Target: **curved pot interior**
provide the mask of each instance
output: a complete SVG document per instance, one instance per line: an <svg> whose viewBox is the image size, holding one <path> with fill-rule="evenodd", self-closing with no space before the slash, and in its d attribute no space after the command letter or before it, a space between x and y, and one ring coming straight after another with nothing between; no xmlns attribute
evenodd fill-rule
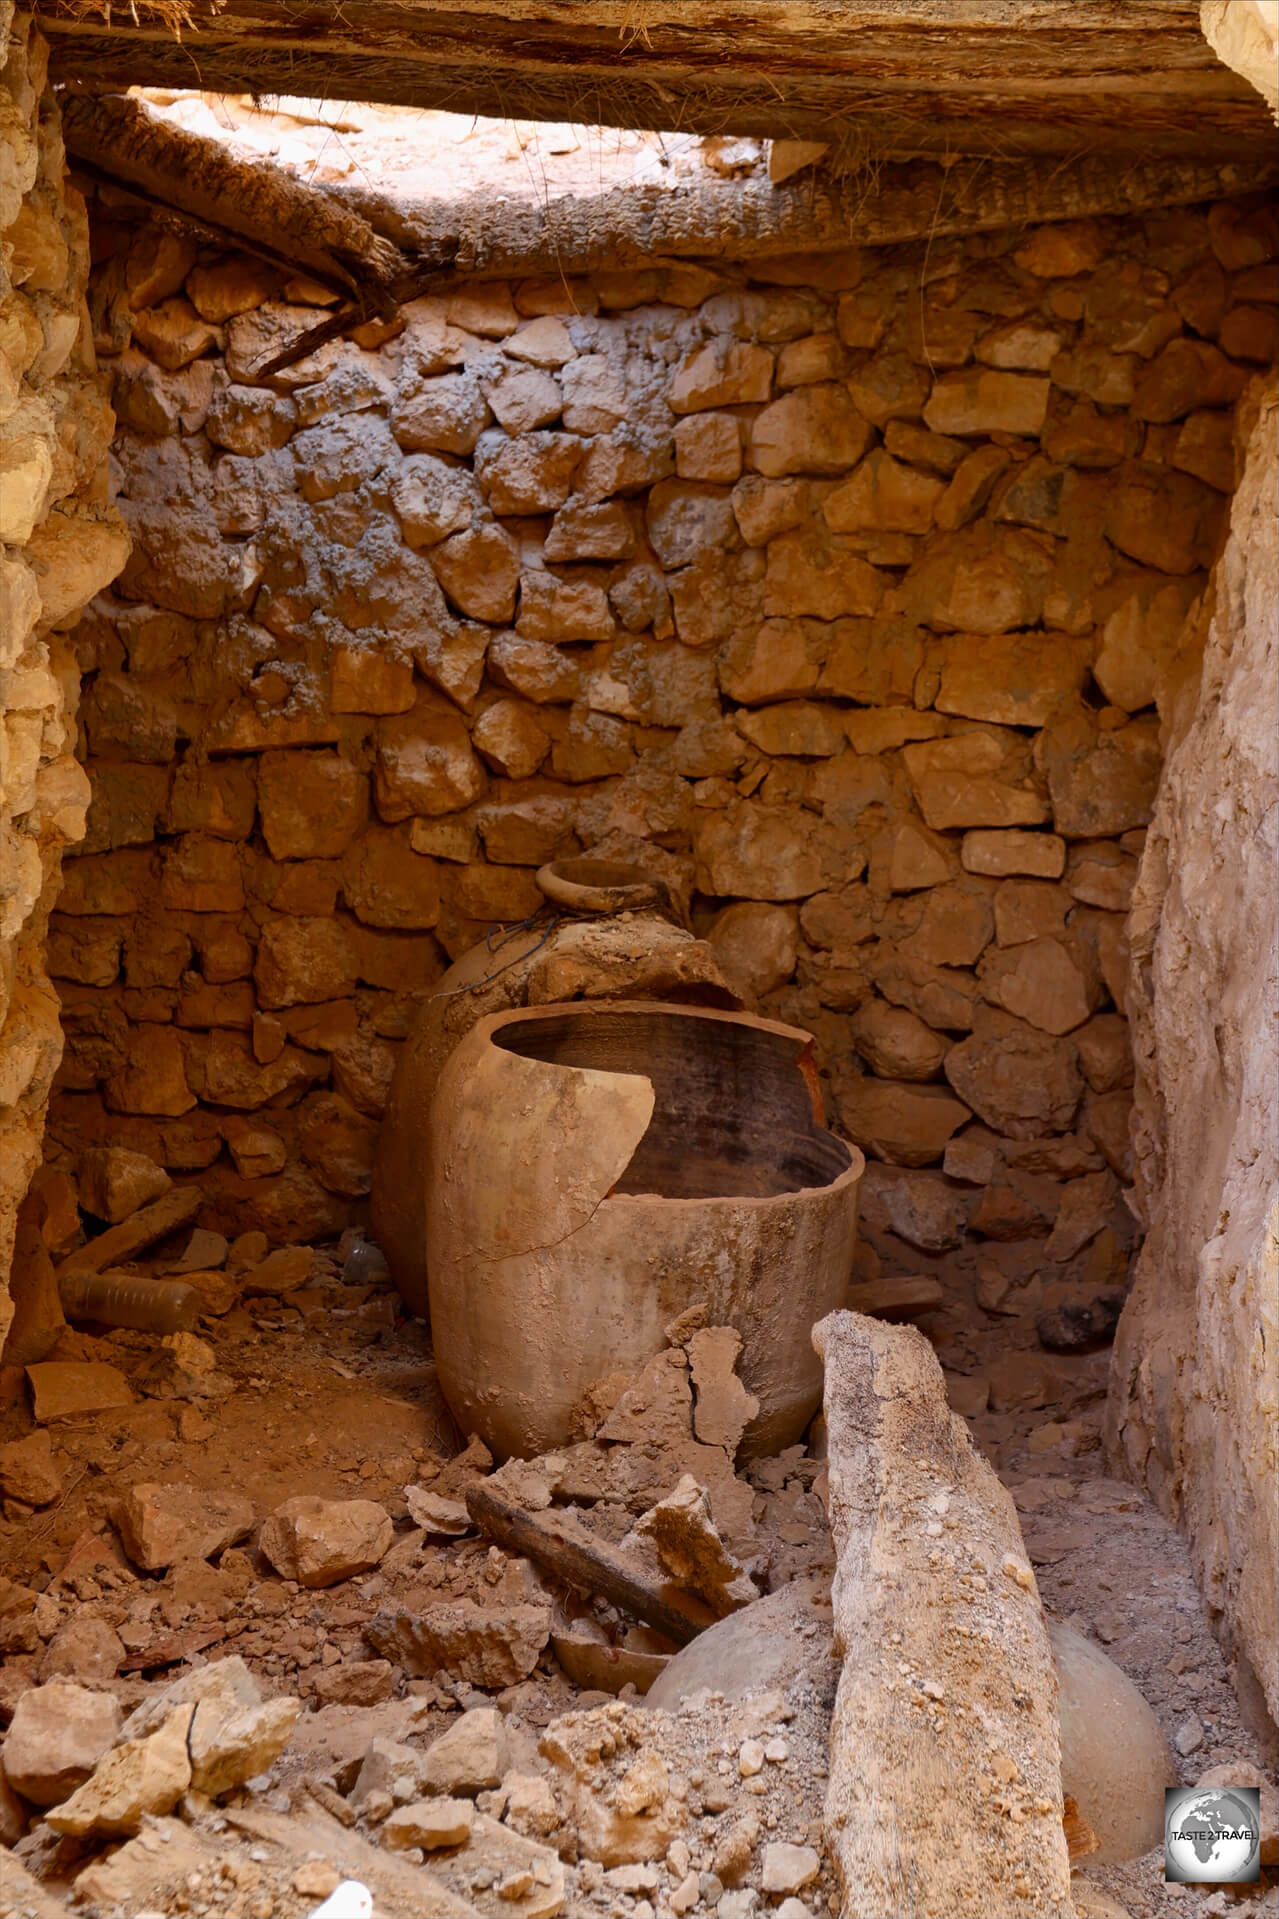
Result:
<svg viewBox="0 0 1279 1919"><path fill-rule="evenodd" d="M832 1185L853 1164L851 1149L822 1126L807 1065L806 1035L743 1018L705 1017L656 1005L625 1005L588 1010L568 1009L555 1014L503 1022L491 1034L494 1045L514 1055L566 1067L645 1077L656 1095L652 1119L612 1193L685 1200L773 1197Z"/></svg>

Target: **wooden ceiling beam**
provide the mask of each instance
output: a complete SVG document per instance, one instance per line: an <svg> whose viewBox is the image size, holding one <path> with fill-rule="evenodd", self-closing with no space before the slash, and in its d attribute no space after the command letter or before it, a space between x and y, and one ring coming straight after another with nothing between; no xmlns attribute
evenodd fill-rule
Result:
<svg viewBox="0 0 1279 1919"><path fill-rule="evenodd" d="M1217 59L1198 28L1198 0L894 0L868 5L849 0L457 0L451 6L416 0L231 0L216 14L201 18L176 41L159 23L130 24L121 8L106 23L61 0L42 0L39 21L51 44L54 79L86 88L145 86L384 103L502 118L828 141L850 157L925 152L998 156L1106 151L1138 158L1184 155L1243 160L1273 145L1273 127L1260 97Z"/></svg>

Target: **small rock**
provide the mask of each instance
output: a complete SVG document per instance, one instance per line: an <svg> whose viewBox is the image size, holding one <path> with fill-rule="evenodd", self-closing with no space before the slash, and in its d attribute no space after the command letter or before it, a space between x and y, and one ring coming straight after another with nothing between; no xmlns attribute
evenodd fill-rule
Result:
<svg viewBox="0 0 1279 1919"><path fill-rule="evenodd" d="M1205 1735L1203 1724L1197 1715L1192 1713L1179 1726L1174 1736L1174 1743L1177 1750L1183 1757L1192 1754L1201 1748L1204 1743Z"/></svg>
<svg viewBox="0 0 1279 1919"><path fill-rule="evenodd" d="M77 1181L81 1205L88 1214L115 1225L170 1188L172 1183L169 1174L149 1156L119 1146L102 1146L85 1149L77 1164Z"/></svg>
<svg viewBox="0 0 1279 1919"><path fill-rule="evenodd" d="M671 1894L668 1902L671 1910L681 1919L693 1909L700 1897L699 1874L690 1870Z"/></svg>
<svg viewBox="0 0 1279 1919"><path fill-rule="evenodd" d="M429 1533L444 1537L459 1536L473 1529L473 1523L464 1503L446 1498L415 1485L405 1485L404 1490L406 1504L410 1518Z"/></svg>
<svg viewBox="0 0 1279 1919"><path fill-rule="evenodd" d="M614 1792L614 1808L623 1819L633 1819L663 1805L669 1794L669 1775L664 1761L658 1753L649 1751L628 1768Z"/></svg>
<svg viewBox="0 0 1279 1919"><path fill-rule="evenodd" d="M474 1819L474 1807L467 1799L447 1798L420 1800L399 1808L390 1814L382 1826L381 1843L386 1847L399 1850L417 1847L430 1851L467 1844Z"/></svg>
<svg viewBox="0 0 1279 1919"><path fill-rule="evenodd" d="M145 1571L161 1571L181 1560L208 1559L247 1536L254 1524L254 1509L248 1500L231 1495L219 1495L190 1485L143 1483L133 1486L116 1507L113 1519L129 1558Z"/></svg>
<svg viewBox="0 0 1279 1919"><path fill-rule="evenodd" d="M785 1899L774 1915L774 1919L812 1919L810 1908L795 1896Z"/></svg>
<svg viewBox="0 0 1279 1919"><path fill-rule="evenodd" d="M50 1435L41 1429L0 1447L0 1493L38 1507L50 1504L62 1492L62 1477L53 1461Z"/></svg>
<svg viewBox="0 0 1279 1919"><path fill-rule="evenodd" d="M751 1739L744 1742L739 1750L738 1761L738 1770L743 1778L752 1777L762 1771L765 1763L764 1746L757 1740Z"/></svg>
<svg viewBox="0 0 1279 1919"><path fill-rule="evenodd" d="M176 1709L157 1732L142 1740L127 1741L107 1754L89 1779L69 1799L47 1814L48 1823L62 1835L83 1838L93 1835L122 1836L139 1832L144 1814L163 1815L171 1811L191 1784L192 1775L187 1746L187 1735L194 1709L187 1705Z"/></svg>
<svg viewBox="0 0 1279 1919"><path fill-rule="evenodd" d="M469 1601L450 1601L431 1606L416 1614L400 1606L379 1611L365 1630L371 1644L413 1674L433 1674L441 1669L480 1688L507 1687L529 1676L550 1636L552 1617L551 1607L520 1604L486 1608Z"/></svg>
<svg viewBox="0 0 1279 1919"><path fill-rule="evenodd" d="M302 1863L294 1872L290 1882L292 1890L302 1897L326 1899L335 1891L341 1882L341 1875L329 1862L322 1860L309 1860Z"/></svg>
<svg viewBox="0 0 1279 1919"><path fill-rule="evenodd" d="M26 1799L43 1808L64 1800L86 1781L120 1732L121 1712L113 1696L58 1682L27 1690L17 1701L3 1749L3 1769L11 1785Z"/></svg>
<svg viewBox="0 0 1279 1919"><path fill-rule="evenodd" d="M816 1879L820 1870L820 1857L815 1848L774 1841L764 1847L762 1885L766 1893L795 1894Z"/></svg>
<svg viewBox="0 0 1279 1919"><path fill-rule="evenodd" d="M1114 1290L1096 1294L1091 1300L1065 1303L1042 1313L1036 1318L1036 1330L1042 1346L1047 1350L1057 1352L1081 1352L1107 1344L1113 1339L1125 1298L1122 1292Z"/></svg>
<svg viewBox="0 0 1279 1919"><path fill-rule="evenodd" d="M388 1812L395 1803L408 1803L420 1793L421 1753L393 1739L375 1736L369 1743L350 1795L352 1804L358 1806L366 1817L374 1817L373 1804L385 1798Z"/></svg>
<svg viewBox="0 0 1279 1919"><path fill-rule="evenodd" d="M313 1677L311 1689L319 1706L333 1705L367 1707L378 1705L392 1697L394 1669L387 1660L345 1662L317 1671Z"/></svg>
<svg viewBox="0 0 1279 1919"><path fill-rule="evenodd" d="M672 1493L636 1520L634 1534L652 1544L661 1568L675 1583L705 1601L717 1614L723 1615L759 1596L745 1569L727 1549L714 1523L706 1493L691 1475L683 1474Z"/></svg>
<svg viewBox="0 0 1279 1919"><path fill-rule="evenodd" d="M394 1535L391 1521L382 1507L368 1500L328 1500L304 1494L285 1502L266 1519L259 1534L260 1549L283 1578L295 1580L306 1588L326 1587L375 1567L388 1549Z"/></svg>
<svg viewBox="0 0 1279 1919"><path fill-rule="evenodd" d="M421 1783L426 1790L437 1793L471 1795L498 1785L507 1765L507 1738L501 1714L495 1708L478 1708L467 1713L431 1744L421 1762L420 1771Z"/></svg>
<svg viewBox="0 0 1279 1919"><path fill-rule="evenodd" d="M733 1884L748 1869L754 1847L759 1837L759 1820L756 1814L748 1813L734 1822L718 1839L712 1861L713 1872L724 1884Z"/></svg>
<svg viewBox="0 0 1279 1919"><path fill-rule="evenodd" d="M304 1246L282 1248L271 1254L244 1276L243 1284L245 1293L251 1295L284 1296L307 1284L312 1277L314 1266L314 1253L312 1248Z"/></svg>
<svg viewBox="0 0 1279 1919"><path fill-rule="evenodd" d="M750 1888L744 1888L725 1893L717 1908L718 1919L750 1919L757 1909L758 1899L756 1892Z"/></svg>
<svg viewBox="0 0 1279 1919"><path fill-rule="evenodd" d="M43 1683L62 1676L77 1681L104 1681L114 1678L126 1655L125 1647L115 1631L103 1620L92 1617L73 1617L55 1633L46 1650L40 1666L40 1677Z"/></svg>

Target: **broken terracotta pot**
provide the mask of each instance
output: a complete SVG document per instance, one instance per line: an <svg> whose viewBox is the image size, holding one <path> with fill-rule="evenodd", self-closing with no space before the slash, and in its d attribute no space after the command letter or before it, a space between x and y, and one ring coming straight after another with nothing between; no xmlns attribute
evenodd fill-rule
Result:
<svg viewBox="0 0 1279 1919"><path fill-rule="evenodd" d="M551 862L538 871L537 882L554 911L530 925L497 929L457 961L422 1005L400 1051L378 1142L371 1196L373 1227L402 1297L413 1312L424 1316L428 1309L424 1153L427 1116L440 1069L455 1045L481 1018L512 1007L552 1002L636 997L736 1008L740 1003L723 979L711 947L676 923L663 882L637 867L592 858Z"/></svg>
<svg viewBox="0 0 1279 1919"><path fill-rule="evenodd" d="M744 1342L737 1371L760 1405L742 1440L745 1454L774 1453L798 1438L820 1402L821 1370L808 1338L814 1321L844 1302L853 1258L862 1155L825 1129L808 1034L753 1016L647 1002L586 1002L507 1012L481 1021L451 1054L440 1073L431 1113L426 1204L431 1317L441 1386L464 1431L478 1433L497 1454L529 1456L567 1442L586 1389L609 1373L636 1372L663 1344L665 1326L694 1303L706 1301L712 1323L734 1325Z"/></svg>

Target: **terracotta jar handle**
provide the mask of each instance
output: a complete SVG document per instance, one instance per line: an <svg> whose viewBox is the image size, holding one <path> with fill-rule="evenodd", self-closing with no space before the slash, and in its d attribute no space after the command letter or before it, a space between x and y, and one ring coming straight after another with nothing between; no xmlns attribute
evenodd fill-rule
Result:
<svg viewBox="0 0 1279 1919"><path fill-rule="evenodd" d="M607 860L579 858L548 862L537 871L536 883L545 898L555 905L578 914L608 915L655 908L669 912L669 895L665 884L639 867Z"/></svg>

